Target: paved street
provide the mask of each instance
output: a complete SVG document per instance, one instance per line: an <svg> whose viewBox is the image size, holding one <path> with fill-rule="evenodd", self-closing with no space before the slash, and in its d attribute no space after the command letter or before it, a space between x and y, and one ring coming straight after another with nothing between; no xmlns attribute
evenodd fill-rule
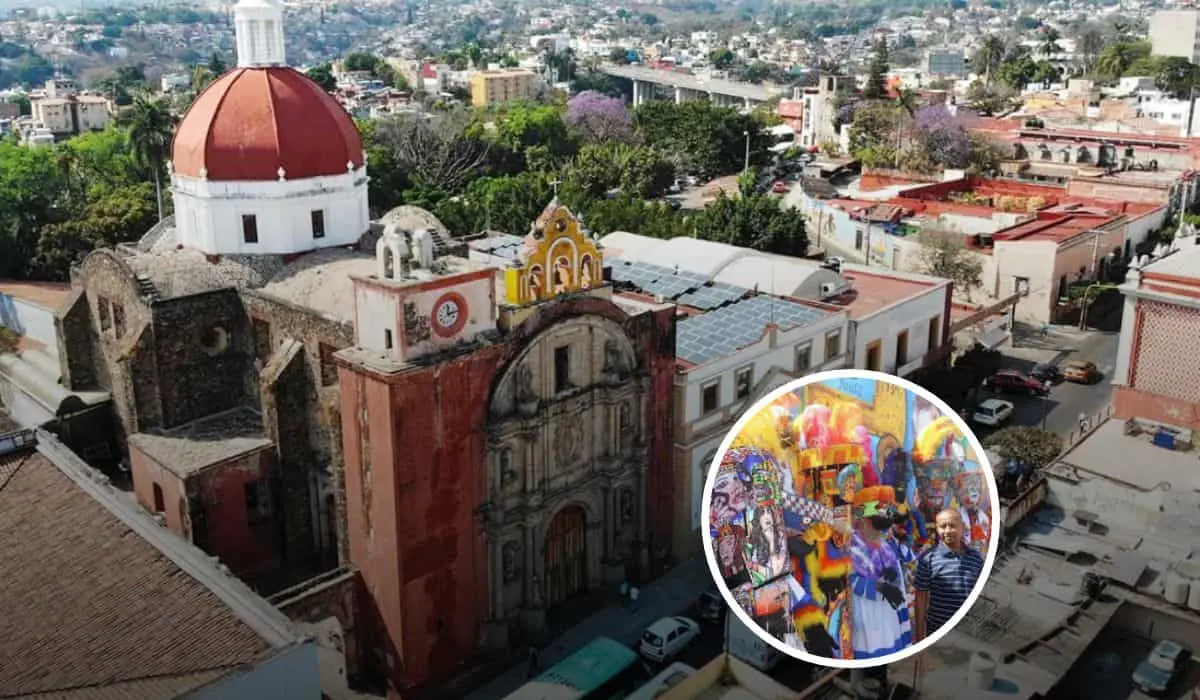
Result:
<svg viewBox="0 0 1200 700"><path fill-rule="evenodd" d="M1070 360L1083 359L1093 361L1104 376L1100 381L1089 386L1064 382L1053 387L1049 396L1042 398L1005 395L1001 397L1014 403L1017 409L1011 425L1042 426L1044 415L1046 429L1065 436L1078 428L1078 418L1081 414L1092 417L1105 410L1112 393L1111 381L1116 357L1119 333L1085 330L1055 326L1044 338L1039 332L1018 331L1012 347L1003 349L1005 367L1027 372L1037 363L1048 362L1061 365Z"/></svg>
<svg viewBox="0 0 1200 700"><path fill-rule="evenodd" d="M697 557L685 562L642 589L641 604L637 613L621 606L601 610L569 630L540 650L540 662L543 670L559 662L597 636L607 636L635 648L643 630L660 617L671 615L691 616L691 605L700 594L714 585L704 559ZM702 625L702 634L676 658L667 663L678 661L699 669L724 650L724 625ZM466 700L500 700L527 682L527 664L521 663L466 696ZM803 688L811 681L812 671L807 665L785 657L769 675L792 688ZM644 671L645 681L660 671L665 665L646 662Z"/></svg>

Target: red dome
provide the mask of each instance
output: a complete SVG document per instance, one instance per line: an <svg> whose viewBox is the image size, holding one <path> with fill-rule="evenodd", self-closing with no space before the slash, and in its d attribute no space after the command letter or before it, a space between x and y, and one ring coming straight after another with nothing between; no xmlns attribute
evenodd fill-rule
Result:
<svg viewBox="0 0 1200 700"><path fill-rule="evenodd" d="M176 130L172 148L173 172L198 179L204 169L206 179L218 181L273 181L279 178L278 169L282 167L288 180L344 174L350 162L357 169L363 165L363 147L357 127L343 107L311 79L291 68L284 67L236 68L217 79L199 95Z"/></svg>

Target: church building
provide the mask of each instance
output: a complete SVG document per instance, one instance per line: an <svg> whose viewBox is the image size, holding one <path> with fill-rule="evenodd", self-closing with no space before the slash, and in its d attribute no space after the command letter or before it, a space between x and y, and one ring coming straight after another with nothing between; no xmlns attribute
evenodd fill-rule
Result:
<svg viewBox="0 0 1200 700"><path fill-rule="evenodd" d="M239 63L199 94L177 128L168 165L174 212L134 244L92 251L75 272L73 293L58 314L62 384L72 391L96 390L109 393L118 425L118 441L139 502L167 526L196 543L253 584L270 575L281 585L344 564L340 411L334 353L354 342L354 296L350 275L374 270L374 233L387 224L422 231L439 246L450 239L444 227L426 211L403 206L374 223L369 220L365 155L357 128L343 107L308 77L285 64L282 6L276 2L244 1L234 9Z"/></svg>
<svg viewBox="0 0 1200 700"><path fill-rule="evenodd" d="M628 576L643 576L667 555L671 540L671 445L675 328L672 306L613 294L599 245L569 210L551 202L508 263L473 261L433 215L407 206L370 221L363 145L352 119L330 95L285 62L282 6L274 0L243 0L234 8L239 63L200 94L177 128L169 166L174 213L134 243L91 252L75 272L71 295L57 316L63 386L110 395L120 446L138 502L166 526L199 546L254 586L272 590L339 567L360 573L365 600L354 628L366 661L400 689L445 678L482 645L506 645L513 631L540 629L555 606Z"/></svg>
<svg viewBox="0 0 1200 700"><path fill-rule="evenodd" d="M448 675L480 641L505 648L512 630L541 631L549 609L591 590L645 574L652 561L664 557L671 538L671 395L674 378L674 310L672 306L619 297L604 280L602 251L570 211L553 201L532 227L519 251L503 269L460 257L433 258L421 234L406 238L389 229L379 241L379 264L372 275L355 278L356 345L337 354L340 378L350 561L358 568L375 608L379 661L397 688Z"/></svg>

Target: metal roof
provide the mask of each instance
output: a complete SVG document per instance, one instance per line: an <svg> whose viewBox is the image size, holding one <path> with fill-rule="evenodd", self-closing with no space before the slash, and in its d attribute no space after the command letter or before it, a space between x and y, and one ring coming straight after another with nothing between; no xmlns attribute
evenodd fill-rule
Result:
<svg viewBox="0 0 1200 700"><path fill-rule="evenodd" d="M788 300L763 295L745 299L715 310L680 321L677 325L676 340L676 352L679 359L698 365L728 356L761 339L768 325L772 323L785 330L810 324L825 317L828 312Z"/></svg>
<svg viewBox="0 0 1200 700"><path fill-rule="evenodd" d="M501 233L468 242L468 248L471 250L510 260L515 258L517 252L523 244L523 238L514 235Z"/></svg>

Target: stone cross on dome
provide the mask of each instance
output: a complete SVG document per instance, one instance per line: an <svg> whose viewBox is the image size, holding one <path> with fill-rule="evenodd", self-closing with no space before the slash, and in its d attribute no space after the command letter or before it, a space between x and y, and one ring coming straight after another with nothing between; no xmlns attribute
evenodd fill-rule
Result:
<svg viewBox="0 0 1200 700"><path fill-rule="evenodd" d="M275 0L240 0L234 9L234 18L238 66L244 68L276 66L286 66L286 60L283 22L283 6Z"/></svg>

